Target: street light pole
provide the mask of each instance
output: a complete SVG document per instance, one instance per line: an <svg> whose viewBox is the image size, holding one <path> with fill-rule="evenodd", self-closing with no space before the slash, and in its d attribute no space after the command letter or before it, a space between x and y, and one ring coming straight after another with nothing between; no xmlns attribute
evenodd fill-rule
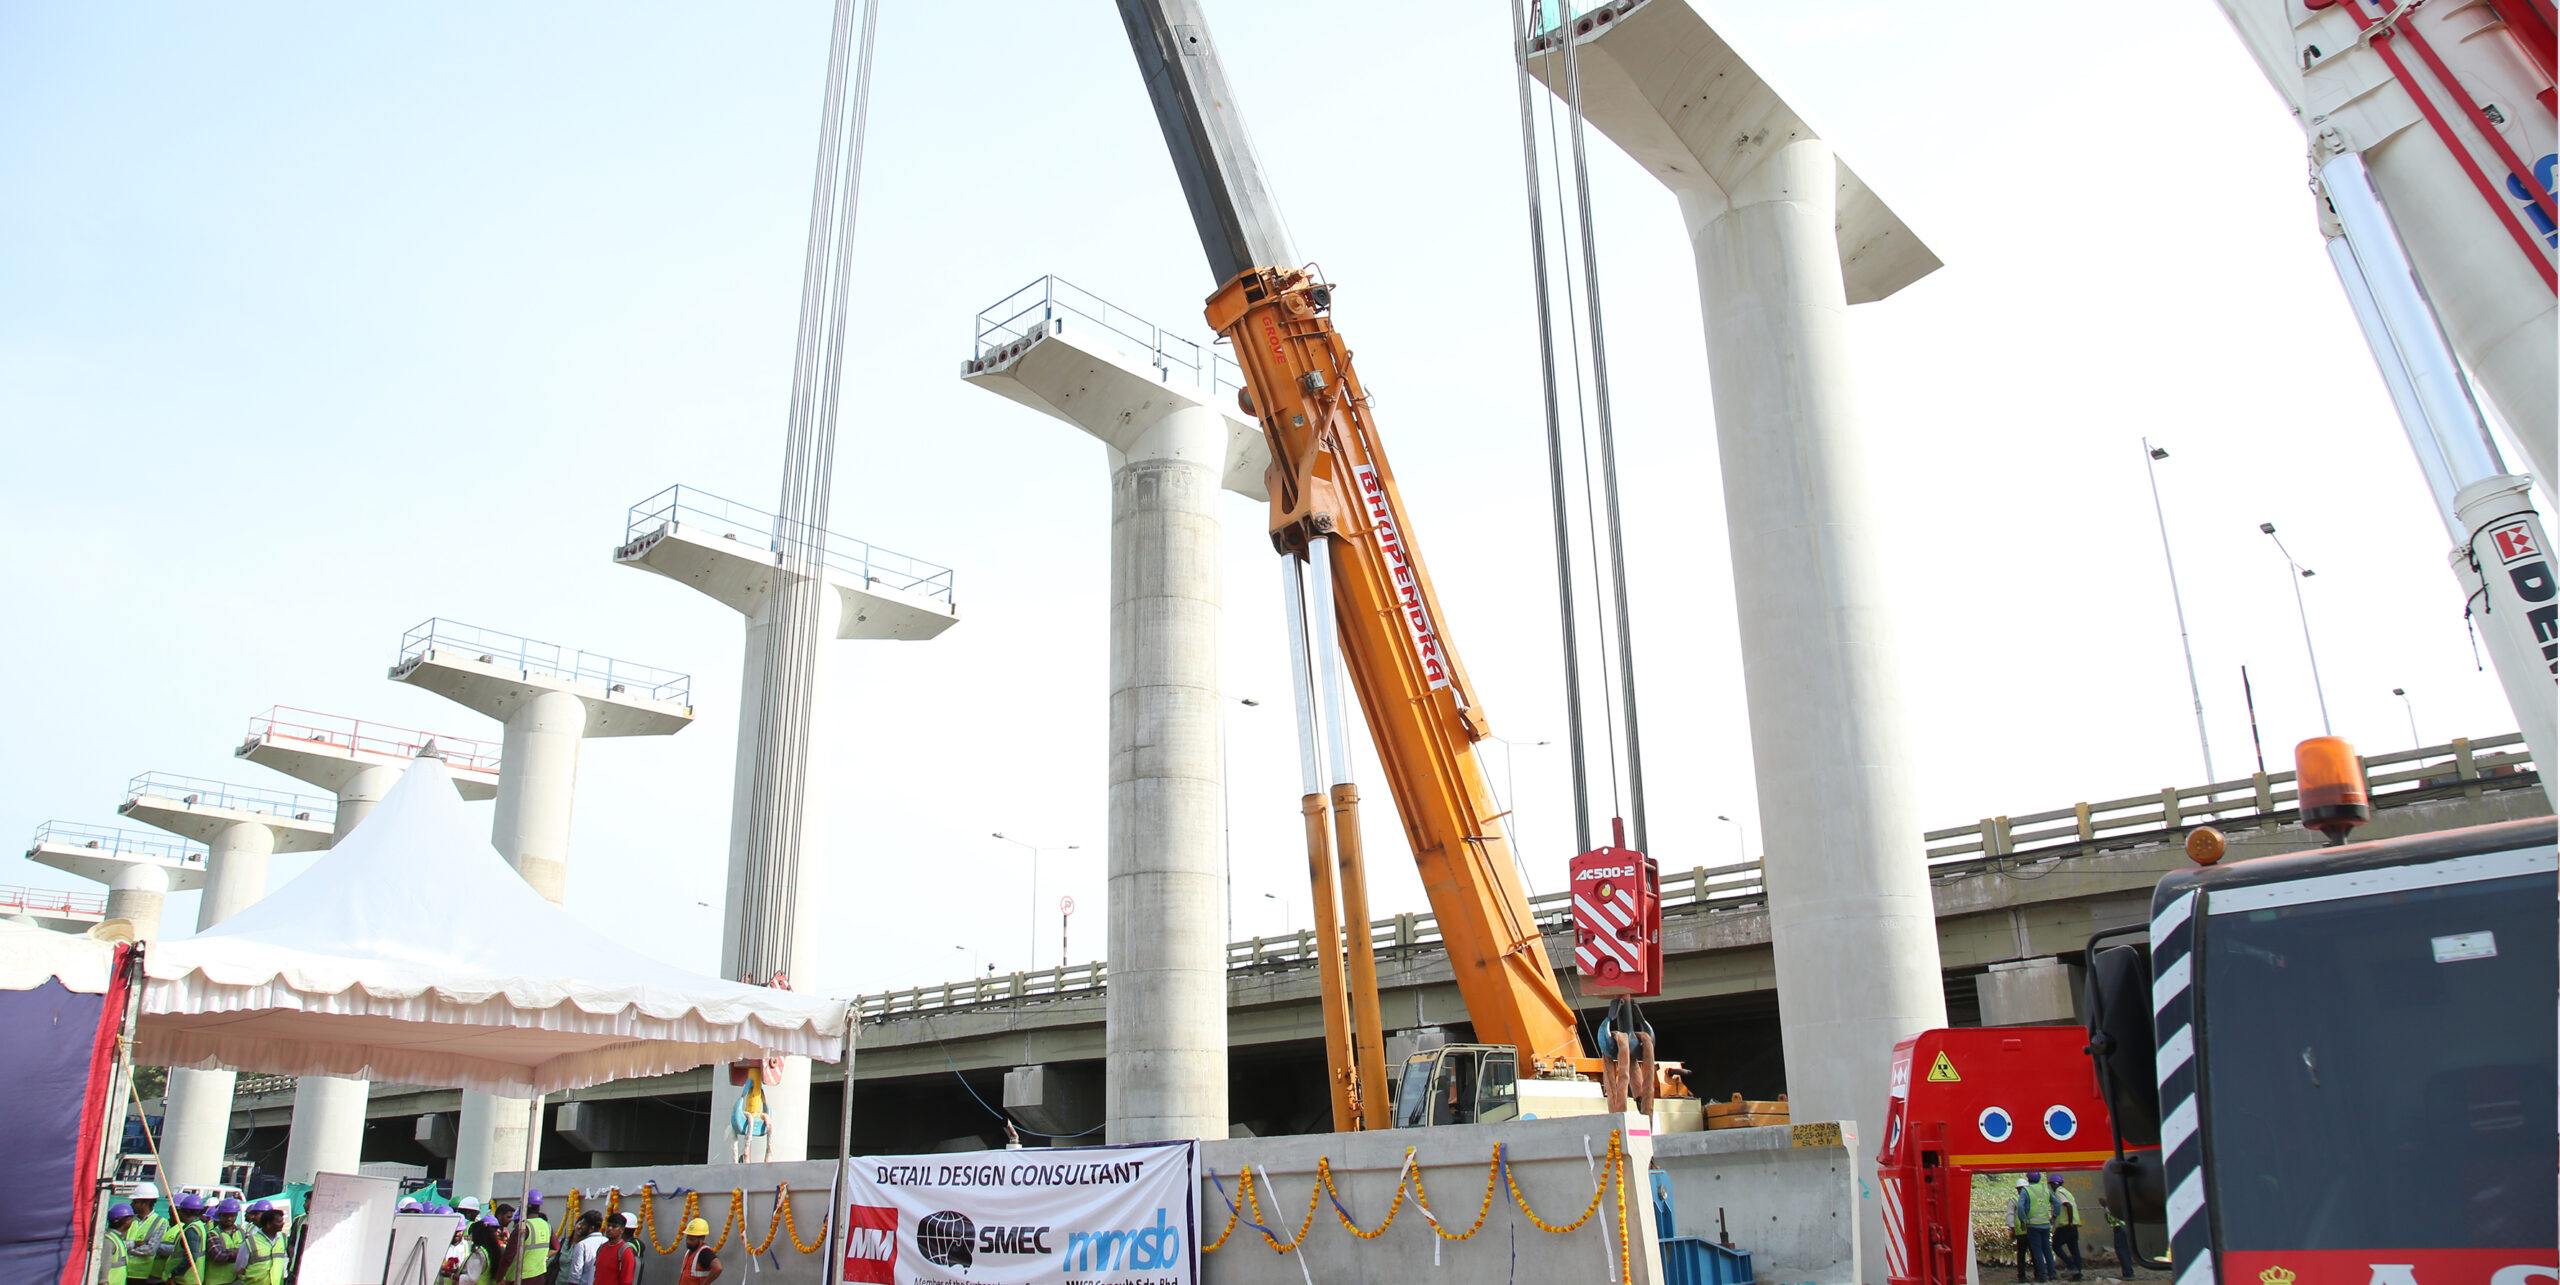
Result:
<svg viewBox="0 0 2560 1285"><path fill-rule="evenodd" d="M2408 720L2413 743L2413 749L2422 748L2423 742L2420 737L2414 714L2414 707L2404 688L2396 687L2390 691L2402 700Z"/></svg>
<svg viewBox="0 0 2560 1285"><path fill-rule="evenodd" d="M1293 938L1296 933L1294 926L1294 909L1292 903L1269 893L1260 894L1264 899L1272 900L1281 905L1284 911L1284 924Z"/></svg>
<svg viewBox="0 0 2560 1285"><path fill-rule="evenodd" d="M2292 574L2291 579L2317 700L2322 715L2324 736L2333 734L2307 616L2307 609L2300 586L2302 580L2315 575L2314 571L2303 567L2295 561L2278 536L2273 523L2261 522L2260 528L2274 543L2284 557Z"/></svg>
<svg viewBox="0 0 2560 1285"><path fill-rule="evenodd" d="M2217 780L2214 772L2200 688L2183 608L2182 596L2179 588L2156 475L2156 461L2167 458L2169 453L2163 448L2151 446L2147 438L2142 439L2146 470L2155 507L2155 517L2159 530L2181 644L2188 676L2207 782Z"/></svg>
<svg viewBox="0 0 2560 1285"><path fill-rule="evenodd" d="M1510 814L1508 827L1515 864L1520 866L1523 879L1527 883L1527 870L1525 858L1526 840L1520 833L1519 803L1516 795L1514 763L1517 749L1524 745L1533 748L1550 746L1551 741L1520 742L1492 733L1485 738L1502 743L1505 747L1505 778L1502 802Z"/></svg>
<svg viewBox="0 0 2560 1285"><path fill-rule="evenodd" d="M993 832L990 837L1025 848L1030 854L1031 863L1029 892L1031 912L1031 941L1030 950L1026 957L1026 971L1036 969L1039 955L1039 938L1042 925L1037 881L1039 855L1046 850L1072 851L1080 849L1078 844L1058 845L1046 848L1010 837L1000 832Z"/></svg>
<svg viewBox="0 0 2560 1285"><path fill-rule="evenodd" d="M1221 798L1222 852L1225 913L1225 942L1234 941L1233 916L1232 828L1228 781L1229 771L1228 742L1230 738L1227 710L1221 705ZM1255 698L1227 695L1225 699L1249 708L1259 707L1261 703Z"/></svg>
<svg viewBox="0 0 2560 1285"><path fill-rule="evenodd" d="M1736 833L1738 864L1747 864L1749 860L1747 853L1747 839L1744 825L1727 815L1718 814L1714 819L1734 826Z"/></svg>

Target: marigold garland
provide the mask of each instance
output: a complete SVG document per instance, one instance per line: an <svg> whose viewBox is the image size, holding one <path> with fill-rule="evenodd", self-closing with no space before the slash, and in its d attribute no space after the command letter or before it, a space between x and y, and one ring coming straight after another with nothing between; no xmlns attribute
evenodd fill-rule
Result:
<svg viewBox="0 0 2560 1285"><path fill-rule="evenodd" d="M1620 1281L1632 1282L1632 1255L1629 1241L1627 1154L1622 1131L1612 1131L1605 1157L1607 1173L1596 1185L1589 1204L1573 1221L1559 1226L1548 1222L1529 1205L1501 1145L1497 1143L1488 1164L1485 1189L1475 1219L1464 1232L1449 1232L1430 1209L1421 1168L1410 1146L1389 1209L1376 1228L1363 1230L1345 1206L1327 1158L1320 1157L1305 1216L1295 1234L1284 1243L1267 1227L1255 1175L1249 1165L1241 1173L1237 1197L1229 1201L1230 1219L1214 1240L1203 1247L1203 1253L1214 1253L1224 1246L1239 1225L1251 1225L1274 1252L1287 1253L1298 1249L1312 1231L1319 1202L1330 1195L1338 1221L1355 1236L1368 1241L1384 1234L1397 1218L1408 1189L1438 1238L1460 1242L1478 1234L1487 1220L1497 1184L1507 1185L1513 1202L1537 1229L1556 1235L1570 1234L1588 1223L1614 1188Z"/></svg>
<svg viewBox="0 0 2560 1285"><path fill-rule="evenodd" d="M777 1185L776 1204L761 1244L750 1242L747 1230L747 1194L743 1188L732 1190L729 1210L715 1240L709 1243L716 1253L725 1247L733 1230L748 1253L759 1256L769 1253L778 1236L787 1230L791 1244L800 1254L813 1255L825 1251L832 1215L822 1220L815 1243L803 1240L796 1224L796 1211L791 1207L788 1183ZM655 1202L661 1197L652 1183L640 1187L640 1219L649 1243L661 1255L671 1255L682 1246L681 1230L672 1242L659 1243L656 1232ZM567 1194L565 1221L573 1225L586 1203L584 1193L573 1187ZM605 1211L608 1218L622 1211L623 1191L618 1186L606 1188ZM700 1192L688 1192L678 1228L700 1214Z"/></svg>

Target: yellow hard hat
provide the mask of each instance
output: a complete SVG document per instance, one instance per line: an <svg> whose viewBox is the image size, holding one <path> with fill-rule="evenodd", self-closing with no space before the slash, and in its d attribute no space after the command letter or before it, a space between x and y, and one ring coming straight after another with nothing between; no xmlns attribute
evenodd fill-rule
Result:
<svg viewBox="0 0 2560 1285"><path fill-rule="evenodd" d="M683 1228L682 1234L689 1236L707 1236L711 1233L706 1219L697 1217L688 1221Z"/></svg>

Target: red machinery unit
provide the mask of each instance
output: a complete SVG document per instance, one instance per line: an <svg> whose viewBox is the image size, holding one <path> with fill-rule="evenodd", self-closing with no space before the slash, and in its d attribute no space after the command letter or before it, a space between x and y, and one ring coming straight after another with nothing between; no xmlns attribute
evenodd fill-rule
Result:
<svg viewBox="0 0 2560 1285"><path fill-rule="evenodd" d="M1607 845L1571 859L1569 870L1576 939L1576 958L1585 991L1617 995L1652 996L1660 993L1663 973L1658 863L1639 851Z"/></svg>
<svg viewBox="0 0 2560 1285"><path fill-rule="evenodd" d="M1891 1285L1962 1285L1968 1277L1972 1173L2101 1169L2115 1154L2109 1116L2087 1048L2088 1034L2078 1025L1928 1030L1898 1043L1892 1064L1885 1134L1879 1157Z"/></svg>

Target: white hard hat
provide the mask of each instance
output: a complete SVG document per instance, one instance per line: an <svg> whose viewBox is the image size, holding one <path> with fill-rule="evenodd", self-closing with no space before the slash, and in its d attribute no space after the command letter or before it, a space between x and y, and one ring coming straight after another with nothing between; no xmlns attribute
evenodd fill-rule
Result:
<svg viewBox="0 0 2560 1285"><path fill-rule="evenodd" d="M465 1197L455 1202L455 1209L464 1211L477 1212L481 1209L481 1200L476 1197Z"/></svg>
<svg viewBox="0 0 2560 1285"><path fill-rule="evenodd" d="M137 1185L131 1194L131 1199L147 1199L156 1200L161 1198L161 1193L156 1184L146 1181Z"/></svg>

